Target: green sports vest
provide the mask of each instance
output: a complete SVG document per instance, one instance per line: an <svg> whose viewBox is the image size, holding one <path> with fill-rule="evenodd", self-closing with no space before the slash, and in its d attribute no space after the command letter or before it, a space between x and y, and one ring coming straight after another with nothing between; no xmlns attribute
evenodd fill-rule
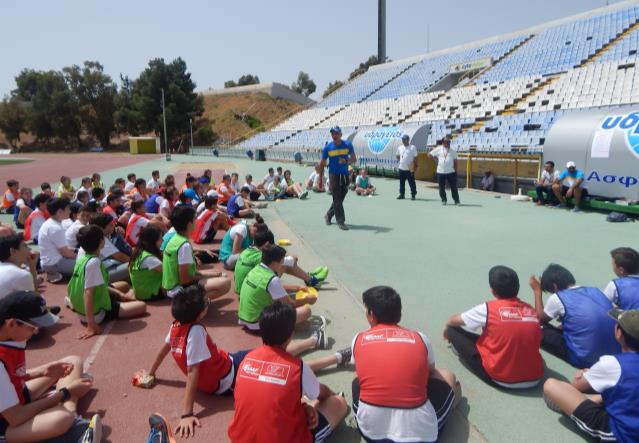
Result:
<svg viewBox="0 0 639 443"><path fill-rule="evenodd" d="M239 319L248 323L257 323L264 308L272 304L273 300L267 289L270 282L276 275L270 268L265 268L264 266L258 265L251 270L246 277L242 285L238 315Z"/></svg>
<svg viewBox="0 0 639 443"><path fill-rule="evenodd" d="M146 251L142 251L142 255L141 253L132 264L130 271L131 282L137 299L142 300L147 300L159 294L162 281L163 274L150 269L142 269L141 266L145 259L154 255Z"/></svg>
<svg viewBox="0 0 639 443"><path fill-rule="evenodd" d="M253 247L249 247L241 253L235 266L234 273L235 291L238 295L240 294L242 285L246 277L251 270L261 263L262 256L262 252L260 249Z"/></svg>
<svg viewBox="0 0 639 443"><path fill-rule="evenodd" d="M233 244L234 240L232 239L230 234L231 230L229 229L225 234L221 243L220 247L219 256L219 260L224 263L232 254L233 248ZM241 251L247 248L252 245L252 240L250 237L250 230L247 225L247 235L243 238L241 246Z"/></svg>
<svg viewBox="0 0 639 443"><path fill-rule="evenodd" d="M86 266L90 259L97 258L95 255L86 254L76 260L73 274L68 284L67 291L74 310L80 314L85 315L84 293L85 289L85 276ZM109 280L108 272L100 261L100 267L104 282L103 284L93 288L94 290L93 299L93 313L96 314L102 310L109 311L112 309L110 296L108 292L108 288L107 284Z"/></svg>
<svg viewBox="0 0 639 443"><path fill-rule="evenodd" d="M162 287L166 290L171 290L180 284L179 274L178 251L183 244L189 242L189 239L179 234L175 234L168 243L163 253L163 258ZM190 266L189 273L190 276L194 276L196 272L195 260L194 259Z"/></svg>

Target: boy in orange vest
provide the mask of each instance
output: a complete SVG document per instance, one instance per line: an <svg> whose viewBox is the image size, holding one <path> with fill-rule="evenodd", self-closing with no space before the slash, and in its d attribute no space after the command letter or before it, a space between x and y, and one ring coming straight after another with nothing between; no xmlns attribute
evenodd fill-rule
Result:
<svg viewBox="0 0 639 443"><path fill-rule="evenodd" d="M304 362L286 351L286 347L291 341L296 321L296 311L291 305L276 301L263 310L259 321L263 344L246 355L239 366L234 390L235 410L233 419L228 429L228 436L233 443L270 443L275 442L318 443L323 442L344 418L348 408L343 395L335 394L325 385L321 384L314 374L312 365Z"/></svg>
<svg viewBox="0 0 639 443"><path fill-rule="evenodd" d="M3 195L2 200L2 208L3 212L13 215L16 208L16 204L19 197L19 181L11 179L6 182L7 189Z"/></svg>
<svg viewBox="0 0 639 443"><path fill-rule="evenodd" d="M516 271L504 266L495 266L489 270L489 286L495 299L478 305L463 313L454 315L447 321L444 338L450 342L453 348L467 367L486 383L512 389L525 389L535 387L544 375L544 363L539 350L542 338L542 333L539 320L534 307L518 299L519 281Z"/></svg>
<svg viewBox="0 0 639 443"><path fill-rule="evenodd" d="M437 441L444 426L461 397L461 389L455 375L449 371L436 368L434 355L431 343L423 333L400 327L402 306L400 296L392 287L378 285L363 292L363 301L366 311L366 318L371 328L355 336L353 343L353 358L357 375L352 384L353 409L360 432L365 440L388 443L412 441L419 442L432 442Z"/></svg>

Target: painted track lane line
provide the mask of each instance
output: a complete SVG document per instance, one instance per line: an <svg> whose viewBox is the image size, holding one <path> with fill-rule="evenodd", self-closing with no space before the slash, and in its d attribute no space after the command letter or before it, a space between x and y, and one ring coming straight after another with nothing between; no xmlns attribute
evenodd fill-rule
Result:
<svg viewBox="0 0 639 443"><path fill-rule="evenodd" d="M116 321L110 321L105 327L101 334L87 356L84 361L83 368L83 373L89 373L89 371L98 354L106 340Z"/></svg>

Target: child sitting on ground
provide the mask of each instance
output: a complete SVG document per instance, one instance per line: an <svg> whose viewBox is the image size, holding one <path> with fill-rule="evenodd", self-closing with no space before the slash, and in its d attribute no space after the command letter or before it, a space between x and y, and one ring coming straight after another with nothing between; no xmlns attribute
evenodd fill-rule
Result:
<svg viewBox="0 0 639 443"><path fill-rule="evenodd" d="M37 333L40 326L54 321L44 306L44 301L38 294L28 291L14 292L0 301L0 441L19 442L53 441L60 442L101 441L101 421L98 415L93 416L90 427L88 422L77 415L77 403L92 387L91 379L82 377L83 363L81 357L71 356L30 369L26 369L26 342Z"/></svg>
<svg viewBox="0 0 639 443"><path fill-rule="evenodd" d="M249 272L261 263L263 250L275 244L273 233L267 229L257 230L254 236L254 245L242 251L235 265L234 272L235 292L239 295L244 281ZM283 261L283 267L282 269L284 273L298 277L309 287L316 287L328 277L328 268L324 266L316 268L313 272L307 273L300 268L297 263L297 258L290 256L286 256ZM288 292L292 291L295 292L302 288L298 286L283 285Z"/></svg>
<svg viewBox="0 0 639 443"><path fill-rule="evenodd" d="M6 182L7 190L4 192L2 200L2 211L7 214L13 215L16 208L16 204L19 197L19 181L11 179Z"/></svg>
<svg viewBox="0 0 639 443"><path fill-rule="evenodd" d="M226 215L217 210L217 197L207 196L204 200L204 210L197 218L195 224L195 228L191 235L191 240L197 244L212 243L218 229L228 230L228 225L226 222Z"/></svg>
<svg viewBox="0 0 639 443"><path fill-rule="evenodd" d="M71 179L67 176L62 176L60 179L60 185L56 194L56 197L61 198L65 198L71 201L75 198L75 189L71 183Z"/></svg>
<svg viewBox="0 0 639 443"><path fill-rule="evenodd" d="M41 193L45 194L49 196L49 198L53 198L55 197L55 193L52 190L51 186L48 182L45 182L41 183Z"/></svg>
<svg viewBox="0 0 639 443"><path fill-rule="evenodd" d="M325 385L319 383L310 366L294 356L288 349L295 328L296 316L294 309L286 303L276 302L264 310L260 318L263 345L248 353L237 367L238 373L234 390L235 406L234 417L228 428L228 436L233 443L247 442L256 443L287 442L323 442L346 416L348 408L343 395L335 394Z"/></svg>
<svg viewBox="0 0 639 443"><path fill-rule="evenodd" d="M20 189L20 196L16 203L16 207L14 213L14 222L17 228L22 229L24 228L24 224L28 216L32 213L35 208L35 203L32 198L32 189L24 187Z"/></svg>
<svg viewBox="0 0 639 443"><path fill-rule="evenodd" d="M301 183L295 182L292 178L290 170L285 170L283 176L283 182L286 186L286 194L289 196L301 199L305 199L308 195L308 191L304 191L302 188Z"/></svg>
<svg viewBox="0 0 639 443"><path fill-rule="evenodd" d="M603 356L589 369L580 370L570 384L550 377L544 384L544 395L549 407L562 412L572 419L583 432L596 439L603 441L635 442L639 441L639 418L636 413L639 409L639 310L623 311L615 308L609 314L618 322L614 327L614 334L622 349L619 353ZM584 393L595 391L600 395L588 395Z"/></svg>
<svg viewBox="0 0 639 443"><path fill-rule="evenodd" d="M243 223L238 223L231 227L225 234L222 240L220 248L219 257L220 261L224 264L224 268L228 270L233 270L241 252L251 246L255 232L260 229L268 229L261 216L257 213L255 217L256 222L250 225Z"/></svg>
<svg viewBox="0 0 639 443"><path fill-rule="evenodd" d="M530 286L534 293L537 314L543 326L542 348L554 355L581 369L591 367L602 355L617 354L621 350L614 336L614 322L608 315L608 311L614 306L598 288L577 286L573 275L565 268L556 264L550 264L539 279L532 275L530 279ZM542 291L552 293L544 307ZM550 324L553 320L561 320L561 329Z"/></svg>
<svg viewBox="0 0 639 443"><path fill-rule="evenodd" d="M111 286L108 285L108 274L99 257L100 252L104 245L104 233L98 226L90 225L80 229L77 236L78 243L86 253L78 258L70 281L68 285L68 300L73 310L79 314L81 322L86 324L86 330L80 334L78 338L85 339L101 333L100 323L106 320L130 318L141 316L146 312L146 305L142 302L136 301L127 284L122 282L115 283Z"/></svg>
<svg viewBox="0 0 639 443"><path fill-rule="evenodd" d="M639 252L629 247L622 247L611 250L612 264L613 271L618 278L612 280L603 291L606 296L610 301L624 310L631 309L639 309Z"/></svg>
<svg viewBox="0 0 639 443"><path fill-rule="evenodd" d="M539 351L542 335L538 317L533 307L518 298L519 280L515 271L505 266L494 266L489 272L489 284L494 300L488 301L460 314L454 315L447 321L444 338L448 340L468 368L486 383L498 385L505 388L516 389L532 388L539 383L544 373L544 363Z"/></svg>
<svg viewBox="0 0 639 443"><path fill-rule="evenodd" d="M162 235L160 231L152 226L146 226L140 233L138 242L133 252L129 266L130 278L136 299L143 301L162 298L164 293L161 287L162 281L162 253L160 250L160 246L162 239Z"/></svg>
<svg viewBox="0 0 639 443"><path fill-rule="evenodd" d="M281 180L279 175L273 176L273 180L267 187L267 192L266 196L267 200L286 199L286 186Z"/></svg>
<svg viewBox="0 0 639 443"><path fill-rule="evenodd" d="M402 310L401 298L393 288L378 285L363 292L363 300L370 329L355 336L353 343L353 355L357 377L353 381L353 409L359 431L367 441L391 443L412 441L419 442L436 442L451 413L461 399L461 388L453 372L437 368L431 343L424 334L399 326Z"/></svg>
<svg viewBox="0 0 639 443"><path fill-rule="evenodd" d="M47 194L41 193L34 198L34 202L36 207L34 211L29 215L25 221L24 232L24 237L26 241L31 241L35 244L38 244L38 237L40 229L44 222L49 218L49 214L46 208L47 202L51 199Z"/></svg>
<svg viewBox="0 0 639 443"><path fill-rule="evenodd" d="M95 189L96 188L100 188L104 189L104 184L101 180L101 175L96 172L92 174L91 179L91 188Z"/></svg>
<svg viewBox="0 0 639 443"><path fill-rule="evenodd" d="M207 394L224 395L232 394L239 368L248 351L229 353L217 346L208 333L205 326L201 323L208 313L208 303L202 287L195 285L186 289L183 294L173 298L171 309L174 320L163 345L160 349L149 372L154 379L158 369L166 356L171 353L181 371L187 378L183 413L176 429L177 436L188 437L194 434L195 426L201 425L194 411L194 396L196 389ZM334 365L341 365L350 360L350 348L307 363L311 370L316 371Z"/></svg>
<svg viewBox="0 0 639 443"><path fill-rule="evenodd" d="M189 240L190 236L194 229L195 209L189 206L179 206L174 209L171 220L175 233L170 239L164 248L163 257L162 287L166 290L168 296L172 298L180 293L184 287L197 283L203 287L209 299L214 299L222 296L230 290L230 280L216 272L199 272L196 267L196 263L193 253L193 248Z"/></svg>
<svg viewBox="0 0 639 443"><path fill-rule="evenodd" d="M138 236L140 231L149 224L159 229L165 233L168 229L169 221L165 219L165 217L159 214L154 215L151 219L146 213L145 201L141 200L136 200L131 205L131 215L126 226L126 230L125 239L130 246L134 247L137 243Z"/></svg>
<svg viewBox="0 0 639 443"><path fill-rule="evenodd" d="M99 257L108 274L108 279L109 283L128 281L129 277L128 270L128 264L130 260L130 256L126 253L119 250L116 246L113 241L115 226L112 220L107 214L102 213L92 214L88 224L97 226L101 229L104 235L104 245L100 252ZM85 251L81 248L78 249L78 257L84 255Z"/></svg>
<svg viewBox="0 0 639 443"><path fill-rule="evenodd" d="M369 176L367 174L367 167L362 167L359 174L356 179L355 186L356 184L355 190L358 195L365 196L369 196L375 193L376 189L371 183Z"/></svg>
<svg viewBox="0 0 639 443"><path fill-rule="evenodd" d="M79 193L82 192L86 192L88 193L92 188L91 182L91 178L89 177L83 177L81 180L81 186L77 189L75 193L74 200L79 200Z"/></svg>
<svg viewBox="0 0 639 443"><path fill-rule="evenodd" d="M250 207L248 202L250 191L249 187L242 187L239 192L231 196L228 201L227 206L227 213L229 217L234 218L250 218L254 216L254 211Z"/></svg>

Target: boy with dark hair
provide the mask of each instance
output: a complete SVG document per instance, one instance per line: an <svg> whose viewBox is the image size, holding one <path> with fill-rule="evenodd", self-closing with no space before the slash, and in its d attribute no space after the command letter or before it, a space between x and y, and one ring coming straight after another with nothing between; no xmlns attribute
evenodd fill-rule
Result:
<svg viewBox="0 0 639 443"><path fill-rule="evenodd" d="M270 443L274 442L319 443L324 441L346 416L348 407L343 396L332 392L326 385L320 384L310 367L287 351L295 328L296 320L295 310L288 304L277 301L263 310L260 317L263 345L248 353L239 365L234 392L235 404L234 417L228 428L228 436L233 443Z"/></svg>
<svg viewBox="0 0 639 443"><path fill-rule="evenodd" d="M451 316L446 325L443 337L448 340L463 362L472 372L485 382L512 389L525 389L535 387L544 375L544 363L539 350L542 336L539 320L535 309L518 298L519 280L515 271L505 266L495 266L489 270L489 284L492 294L495 299L479 305L465 312Z"/></svg>
<svg viewBox="0 0 639 443"><path fill-rule="evenodd" d="M262 259L262 250L275 244L273 233L269 229L264 230L258 230L253 237L253 246L248 247L240 253L238 260L235 265L234 272L235 292L239 295L241 291L242 285L250 271L261 263ZM286 255L283 261L283 273L298 277L309 287L316 287L327 278L329 270L326 266L320 266L308 274L299 267L297 258L292 256ZM284 285L286 290L296 292L302 288L297 286Z"/></svg>
<svg viewBox="0 0 639 443"><path fill-rule="evenodd" d="M94 172L91 177L91 186L94 190L96 188L100 188L104 189L104 184L101 180L101 176L98 172Z"/></svg>
<svg viewBox="0 0 639 443"><path fill-rule="evenodd" d="M160 189L160 174L158 170L153 170L151 174L151 180L148 181L146 185L147 189L152 193L158 192Z"/></svg>
<svg viewBox="0 0 639 443"><path fill-rule="evenodd" d="M127 181L123 190L128 196L135 186L136 178L137 180L136 174L132 173L128 173L130 174L127 174Z"/></svg>
<svg viewBox="0 0 639 443"><path fill-rule="evenodd" d="M130 256L126 253L119 250L112 240L114 235L115 225L111 217L103 213L97 213L90 217L89 224L97 226L101 229L104 235L104 245L100 252L99 257L107 271L109 276L109 283L121 282L129 280L128 264L130 260ZM82 247L78 249L78 259L86 253Z"/></svg>
<svg viewBox="0 0 639 443"><path fill-rule="evenodd" d="M189 206L178 206L172 211L171 220L175 233L168 242L163 251L163 273L162 286L167 292L167 296L173 298L181 292L183 288L193 284L198 284L203 287L209 299L214 299L222 296L230 290L230 279L217 273L204 273L197 271L195 259L193 255L193 248L189 240L194 228L195 209Z"/></svg>
<svg viewBox="0 0 639 443"><path fill-rule="evenodd" d="M56 196L55 195L52 190L51 186L48 182L45 182L41 183L41 192L44 194L49 196L49 198L53 198Z"/></svg>
<svg viewBox="0 0 639 443"><path fill-rule="evenodd" d="M47 210L47 203L50 199L49 195L43 193L37 194L34 199L35 209L27 218L24 225L24 237L26 241L31 240L34 244L38 244L38 239L40 228L49 217L49 214Z"/></svg>
<svg viewBox="0 0 639 443"><path fill-rule="evenodd" d="M353 381L353 409L360 432L366 441L391 443L408 441L433 442L437 440L452 411L461 398L461 389L455 375L449 371L436 368L432 345L423 333L400 327L402 306L399 294L392 287L376 286L363 292L363 300L370 329L355 336L353 343L353 356L357 376Z"/></svg>
<svg viewBox="0 0 639 443"><path fill-rule="evenodd" d="M19 190L19 197L16 203L13 219L15 224L17 228L22 229L24 228L24 224L28 216L32 213L35 208L35 204L32 197L32 192L31 188L24 187Z"/></svg>
<svg viewBox="0 0 639 443"><path fill-rule="evenodd" d="M69 302L73 310L79 314L81 322L86 324L86 330L79 335L79 339L85 339L101 333L100 323L106 320L111 320L119 318L131 318L143 315L146 311L146 306L144 302L137 301L126 283L108 286L108 274L99 257L100 252L104 245L104 234L98 226L90 225L81 228L77 235L78 244L85 252L84 256L79 257L76 263L73 274L67 288Z"/></svg>
<svg viewBox="0 0 639 443"><path fill-rule="evenodd" d="M101 187L93 187L91 191L91 197L90 202L96 202L101 206L102 206L104 198L105 198L105 190Z"/></svg>
<svg viewBox="0 0 639 443"><path fill-rule="evenodd" d="M248 202L250 192L249 188L245 186L241 188L239 192L232 195L229 199L227 205L227 213L229 217L234 218L250 218L254 216L254 213L250 206Z"/></svg>
<svg viewBox="0 0 639 443"><path fill-rule="evenodd" d="M218 196L218 204L225 207L227 206L229 200L234 193L232 189L230 184L231 178L229 174L224 174L222 178L222 182L221 182L216 189Z"/></svg>
<svg viewBox="0 0 639 443"><path fill-rule="evenodd" d="M131 215L126 226L126 232L125 239L130 246L133 247L137 244L137 239L140 231L148 225L150 221L146 213L146 208L143 200L137 200L132 202L131 207Z"/></svg>
<svg viewBox="0 0 639 443"><path fill-rule="evenodd" d="M80 192L85 192L88 197L90 191L92 187L92 181L90 177L83 177L81 180L81 185L75 193L74 200L80 201Z"/></svg>
<svg viewBox="0 0 639 443"><path fill-rule="evenodd" d="M134 201L146 201L147 195L146 180L141 178L137 178L135 182L134 188L130 191L130 198Z"/></svg>
<svg viewBox="0 0 639 443"><path fill-rule="evenodd" d="M71 182L71 178L67 176L60 176L60 185L57 192L55 196L58 198L63 198L67 199L71 202L75 197L75 189Z"/></svg>
<svg viewBox="0 0 639 443"><path fill-rule="evenodd" d="M625 310L632 309L639 309L639 252L629 247L620 247L611 251L612 263L612 267L613 271L618 278L612 280L603 291L607 298L614 304Z"/></svg>
<svg viewBox="0 0 639 443"><path fill-rule="evenodd" d="M576 286L575 278L566 268L557 264L550 264L539 279L532 274L529 283L535 298L535 308L542 325L542 348L561 359L580 369L590 367L603 355L620 353L620 347L614 336L614 320L608 316L608 311L613 308L612 304L598 288ZM542 292L552 293L544 307ZM550 324L553 320L561 321L561 329Z"/></svg>
<svg viewBox="0 0 639 443"><path fill-rule="evenodd" d="M77 402L91 389L92 381L82 376L83 364L81 357L71 356L27 370L25 352L26 342L38 332L38 327L33 323L36 318L46 322L52 321L44 305L44 300L37 294L27 291L20 291L11 294L0 301L0 441L17 442L54 441L58 442L101 441L101 421L99 416L95 415L90 422L77 416Z"/></svg>
<svg viewBox="0 0 639 443"><path fill-rule="evenodd" d="M627 443L639 441L639 346L639 311L614 309L609 314L616 322L614 329L615 339L619 342L621 351L613 355L604 355L589 369L579 371L570 384L550 377L544 384L544 396L549 407L567 415L577 424L580 429L591 437L604 441L617 441ZM599 393L593 396L583 394L592 391Z"/></svg>
<svg viewBox="0 0 639 443"><path fill-rule="evenodd" d="M191 285L179 296L172 299L171 310L174 321L163 345L160 349L148 374L155 379L157 371L166 356L171 353L181 371L187 378L183 414L175 432L181 437L193 436L195 427L201 425L194 413L194 398L196 390L209 394L224 395L232 394L237 374L237 370L248 351L228 353L215 345L202 322L208 311L208 301L203 288L198 285ZM343 358L342 354L337 353L308 362L309 367L315 371L350 360L350 354Z"/></svg>
<svg viewBox="0 0 639 443"><path fill-rule="evenodd" d="M204 210L197 218L195 222L195 228L191 235L191 240L197 244L209 243L213 242L218 229L228 229L228 225L224 214L217 210L217 196L207 196L204 200Z"/></svg>
<svg viewBox="0 0 639 443"><path fill-rule="evenodd" d="M83 226L87 225L92 214L95 213L95 208L85 205L80 208L76 220L66 229L65 234L66 241L68 246L72 249L77 250L78 246L76 235Z"/></svg>
<svg viewBox="0 0 639 443"><path fill-rule="evenodd" d="M7 189L4 193L2 199L2 211L8 214L13 215L15 210L17 201L19 197L19 183L16 179L11 179L6 182Z"/></svg>
<svg viewBox="0 0 639 443"><path fill-rule="evenodd" d="M74 249L68 246L65 235L65 230L62 225L62 221L68 218L70 213L70 203L68 199L64 198L55 198L47 201L47 210L51 216L41 226L38 239L39 241L41 264L43 269L48 275L50 281L60 281L63 276L70 276L73 272L75 263L76 253Z"/></svg>

